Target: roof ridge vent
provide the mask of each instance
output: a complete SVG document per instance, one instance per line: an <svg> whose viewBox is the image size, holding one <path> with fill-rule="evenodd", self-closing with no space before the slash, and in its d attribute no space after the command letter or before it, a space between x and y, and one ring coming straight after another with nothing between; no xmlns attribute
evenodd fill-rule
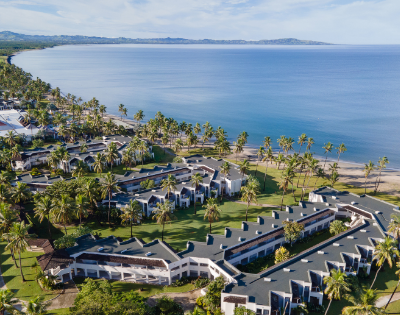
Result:
<svg viewBox="0 0 400 315"><path fill-rule="evenodd" d="M315 207L313 209L313 211L317 212L318 211L320 210Z"/></svg>
<svg viewBox="0 0 400 315"><path fill-rule="evenodd" d="M270 278L264 278L264 281L266 282L270 282L273 280Z"/></svg>
<svg viewBox="0 0 400 315"><path fill-rule="evenodd" d="M125 249L121 251L121 254L129 250L127 249Z"/></svg>
<svg viewBox="0 0 400 315"><path fill-rule="evenodd" d="M307 259L301 259L301 262L307 263L310 261Z"/></svg>
<svg viewBox="0 0 400 315"><path fill-rule="evenodd" d="M323 255L326 253L323 251L318 251L318 254Z"/></svg>
<svg viewBox="0 0 400 315"><path fill-rule="evenodd" d="M147 257L152 255L152 252L148 252L144 255L146 256L147 256Z"/></svg>
<svg viewBox="0 0 400 315"><path fill-rule="evenodd" d="M347 236L348 239L354 239L354 236L352 235Z"/></svg>
<svg viewBox="0 0 400 315"><path fill-rule="evenodd" d="M104 247L101 247L96 250L99 252L104 250Z"/></svg>
<svg viewBox="0 0 400 315"><path fill-rule="evenodd" d="M358 203L354 201L353 202L352 200L351 205L356 205Z"/></svg>
<svg viewBox="0 0 400 315"><path fill-rule="evenodd" d="M342 246L338 243L333 243L333 246L337 247Z"/></svg>
<svg viewBox="0 0 400 315"><path fill-rule="evenodd" d="M283 271L286 272L291 272L291 269L289 268L283 268Z"/></svg>

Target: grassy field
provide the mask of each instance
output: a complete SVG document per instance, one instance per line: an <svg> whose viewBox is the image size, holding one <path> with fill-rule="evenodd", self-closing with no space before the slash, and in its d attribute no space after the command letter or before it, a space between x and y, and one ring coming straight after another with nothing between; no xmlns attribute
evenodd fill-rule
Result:
<svg viewBox="0 0 400 315"><path fill-rule="evenodd" d="M168 293L175 292L175 293L191 291L191 290L195 289L194 285L190 283L179 287L163 286L145 284L137 283L126 282L116 281L110 281L112 288L114 292L123 292L132 291L132 290L136 292L140 295L146 298L152 296L162 293ZM84 282L85 278L78 277L73 280L79 288ZM97 279L94 281L103 281ZM139 291L140 288L143 291Z"/></svg>
<svg viewBox="0 0 400 315"><path fill-rule="evenodd" d="M398 300L394 302L389 304L389 305L386 310L387 313L390 314L400 314L400 300Z"/></svg>
<svg viewBox="0 0 400 315"><path fill-rule="evenodd" d="M36 257L44 253L27 252L22 254L22 260L23 272L26 282L22 283L20 274L20 270L15 267L9 251L5 250L6 243L0 242L1 272L8 289L11 289L15 293L15 297L27 301L37 296L43 296L47 300L57 296L56 292L46 291L42 291L40 287L35 280L36 270L31 268L32 263L36 261ZM20 263L16 255L18 267Z"/></svg>
<svg viewBox="0 0 400 315"><path fill-rule="evenodd" d="M63 315L72 314L69 312L69 308L64 308L60 309L56 309L48 311L47 315Z"/></svg>
<svg viewBox="0 0 400 315"><path fill-rule="evenodd" d="M6 63L8 57L6 56L0 56L0 65L2 63Z"/></svg>

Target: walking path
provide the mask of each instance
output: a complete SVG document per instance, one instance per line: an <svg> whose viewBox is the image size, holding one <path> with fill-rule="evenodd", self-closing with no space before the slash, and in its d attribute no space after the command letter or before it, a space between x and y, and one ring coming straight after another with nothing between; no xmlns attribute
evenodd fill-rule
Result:
<svg viewBox="0 0 400 315"><path fill-rule="evenodd" d="M64 283L64 292L56 298L51 301L48 307L48 310L50 310L62 308L68 308L73 306L75 298L79 292L75 284L72 280L70 280Z"/></svg>
<svg viewBox="0 0 400 315"><path fill-rule="evenodd" d="M391 294L384 296L379 298L376 302L375 305L378 307L385 307L390 298ZM394 294L392 299L391 302L392 303L398 300L400 300L400 292L398 292Z"/></svg>

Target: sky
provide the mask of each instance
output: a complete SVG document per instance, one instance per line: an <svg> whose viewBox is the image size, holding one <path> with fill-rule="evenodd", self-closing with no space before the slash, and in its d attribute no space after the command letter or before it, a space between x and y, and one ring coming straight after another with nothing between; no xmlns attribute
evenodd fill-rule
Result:
<svg viewBox="0 0 400 315"><path fill-rule="evenodd" d="M0 31L6 30L24 34L57 35L78 35L139 38L176 37L195 39L241 39L250 40L292 38L321 41L340 44L400 44L400 0L0 0Z"/></svg>

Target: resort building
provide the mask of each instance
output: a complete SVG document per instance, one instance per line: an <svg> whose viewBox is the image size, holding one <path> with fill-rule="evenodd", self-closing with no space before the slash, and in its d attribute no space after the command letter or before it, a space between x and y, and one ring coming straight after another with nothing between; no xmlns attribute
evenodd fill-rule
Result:
<svg viewBox="0 0 400 315"><path fill-rule="evenodd" d="M324 287L323 278L329 275L331 269L341 269L348 275L356 275L360 273L370 273L374 249L377 243L382 241L387 235L388 219L392 213L400 212L397 206L368 196L360 196L325 187L309 193L309 202L300 202L298 206L286 207L285 211L273 211L271 217L259 216L256 222L242 222L242 227L238 229L226 227L224 235L208 234L205 243L189 241L186 250L176 253L167 243L156 240L148 243L136 238L123 241L112 236L102 239L89 235L77 239L74 247L53 251L46 248L44 255L38 257L39 264L45 272L58 276L62 281L77 275L100 278L115 279L158 284L169 284L178 279L185 276L214 278L223 275L226 285L221 295L221 306L226 315L233 315L235 307L244 306L260 315L281 314L282 309L286 309L285 314L293 314L292 309L305 302L318 305L322 304ZM246 264L258 258L271 254L286 242L284 236L283 221L297 221L305 225L302 238L327 228L337 218L350 218L347 230L316 245L281 263L275 264L257 274L242 273L234 265ZM161 199L166 197L162 193L156 192Z"/></svg>
<svg viewBox="0 0 400 315"><path fill-rule="evenodd" d="M0 136L4 138L9 131L13 131L17 135L25 135L27 139L30 139L38 133L40 129L33 125L27 122L25 122L21 112L17 110L11 109L4 109L6 108L10 108L9 104L9 102L3 103L0 106Z"/></svg>

